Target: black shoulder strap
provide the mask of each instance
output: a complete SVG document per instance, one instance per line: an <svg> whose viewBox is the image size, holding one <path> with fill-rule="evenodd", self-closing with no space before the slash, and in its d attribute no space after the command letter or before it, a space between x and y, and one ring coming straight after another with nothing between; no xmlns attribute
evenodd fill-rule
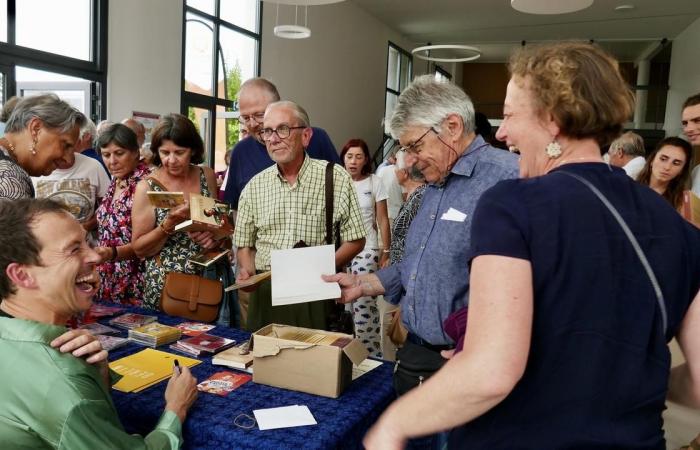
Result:
<svg viewBox="0 0 700 450"><path fill-rule="evenodd" d="M333 182L334 162L328 162L326 167L325 176L325 212L326 235L325 240L326 244L333 244L333 221L334 199L334 187Z"/></svg>

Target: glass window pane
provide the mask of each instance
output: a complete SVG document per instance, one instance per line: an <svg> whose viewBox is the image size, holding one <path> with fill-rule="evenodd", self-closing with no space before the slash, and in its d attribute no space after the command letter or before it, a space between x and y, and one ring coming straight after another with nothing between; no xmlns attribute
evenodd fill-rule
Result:
<svg viewBox="0 0 700 450"><path fill-rule="evenodd" d="M210 165L208 159L209 150L208 129L210 125L210 111L206 109L189 106L188 109L188 117L194 124L204 143L204 166Z"/></svg>
<svg viewBox="0 0 700 450"><path fill-rule="evenodd" d="M195 14L188 13L186 17L186 38L185 61L185 90L205 95L213 96L212 78L213 64L212 60L213 44L213 26L211 22Z"/></svg>
<svg viewBox="0 0 700 450"><path fill-rule="evenodd" d="M46 71L17 66L16 72L17 95L22 97L36 95L44 93L54 93L80 111L89 116L91 112L90 109L90 89L91 81L79 78Z"/></svg>
<svg viewBox="0 0 700 450"><path fill-rule="evenodd" d="M240 27L258 33L258 14L259 0L239 0L233 1L222 0L220 4L220 18L224 20Z"/></svg>
<svg viewBox="0 0 700 450"><path fill-rule="evenodd" d="M387 73L387 88L397 91L399 90L399 61L400 63L399 53L394 47L389 46L388 60Z"/></svg>
<svg viewBox="0 0 700 450"><path fill-rule="evenodd" d="M403 90L408 84L410 80L410 60L408 56L402 54L401 58L400 81L400 86L399 91L403 91Z"/></svg>
<svg viewBox="0 0 700 450"><path fill-rule="evenodd" d="M91 0L56 1L52 0L23 0L16 2L16 44L22 46L66 56L84 60L91 60L90 48L91 44ZM54 32L45 32L52 29Z"/></svg>
<svg viewBox="0 0 700 450"><path fill-rule="evenodd" d="M398 96L392 93L388 92L386 94L385 114L384 125L384 133L388 135L390 134L389 126L389 122L392 116L395 106L397 102Z"/></svg>
<svg viewBox="0 0 700 450"><path fill-rule="evenodd" d="M239 140L239 123L237 119L238 114L231 111L226 111L223 106L216 106L217 113L214 164L214 170L217 172L226 170L228 165L225 160L225 155L228 149L232 149Z"/></svg>
<svg viewBox="0 0 700 450"><path fill-rule="evenodd" d="M187 0L186 4L201 11L211 15L215 15L215 4L214 0ZM223 0L222 3L227 1L227 0Z"/></svg>
<svg viewBox="0 0 700 450"><path fill-rule="evenodd" d="M222 26L220 29L220 42L223 55L223 63L219 58L218 89L218 97L231 100L235 100L241 82L246 80L255 76L255 65L257 53L257 41L243 34L234 31L226 27Z"/></svg>
<svg viewBox="0 0 700 450"><path fill-rule="evenodd" d="M6 100L5 87L6 80L5 79L5 74L1 72L0 73L0 107L4 106Z"/></svg>
<svg viewBox="0 0 700 450"><path fill-rule="evenodd" d="M0 42L7 42L7 0L0 0Z"/></svg>

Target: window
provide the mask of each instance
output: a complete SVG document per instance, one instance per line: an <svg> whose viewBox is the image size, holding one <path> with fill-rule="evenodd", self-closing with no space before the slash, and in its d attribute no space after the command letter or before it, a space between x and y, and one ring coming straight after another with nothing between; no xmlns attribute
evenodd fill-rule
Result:
<svg viewBox="0 0 700 450"><path fill-rule="evenodd" d="M382 159L386 156L386 152L391 149L392 145L387 145L387 139L390 139L389 134L389 122L399 95L409 83L412 77L412 56L406 51L389 41L388 48L387 71L387 77L385 97L385 108L383 130L383 150L377 153L377 157Z"/></svg>
<svg viewBox="0 0 700 450"><path fill-rule="evenodd" d="M452 77L452 75L439 65L435 65L435 80L438 81L442 81L447 82L451 81Z"/></svg>
<svg viewBox="0 0 700 450"><path fill-rule="evenodd" d="M185 0L183 50L183 75L181 110L195 123L205 143L206 163L217 171L225 169L224 155L227 149L231 148L238 142L239 130L236 97L242 81L259 75L261 12L262 6L258 0Z"/></svg>
<svg viewBox="0 0 700 450"><path fill-rule="evenodd" d="M106 98L106 48L107 0L74 0L61 2L53 0L0 0L0 80L0 103L4 103L11 96L26 96L49 92L55 93L97 122L106 115L106 105L101 99ZM36 30L53 30L53 32L40 32Z"/></svg>

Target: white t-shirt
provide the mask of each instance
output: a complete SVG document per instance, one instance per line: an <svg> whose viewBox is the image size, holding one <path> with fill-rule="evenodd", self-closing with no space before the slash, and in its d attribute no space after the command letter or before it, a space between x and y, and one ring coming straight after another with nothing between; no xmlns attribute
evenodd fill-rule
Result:
<svg viewBox="0 0 700 450"><path fill-rule="evenodd" d="M641 156L637 156L624 165L622 168L627 174L630 177L635 180L636 180L639 174L642 170L646 162L645 158Z"/></svg>
<svg viewBox="0 0 700 450"><path fill-rule="evenodd" d="M367 235L366 239L365 248L369 248L378 249L378 238L375 211L375 204L388 198L381 179L375 175L371 175L360 181L353 181L358 197L360 210Z"/></svg>
<svg viewBox="0 0 700 450"><path fill-rule="evenodd" d="M106 194L109 186L110 180L101 164L96 159L75 152L75 163L70 169L56 169L49 176L31 177L38 198L46 198L59 191L75 191L90 199L90 204L83 204L80 195L59 194L57 200L66 202L71 212L80 220L85 220L94 214L96 198L103 198Z"/></svg>
<svg viewBox="0 0 700 450"><path fill-rule="evenodd" d="M403 203L403 194L402 189L398 182L395 171L396 165L387 165L382 168L377 170L377 174L382 180L387 197L387 202L388 216L391 222L396 217Z"/></svg>

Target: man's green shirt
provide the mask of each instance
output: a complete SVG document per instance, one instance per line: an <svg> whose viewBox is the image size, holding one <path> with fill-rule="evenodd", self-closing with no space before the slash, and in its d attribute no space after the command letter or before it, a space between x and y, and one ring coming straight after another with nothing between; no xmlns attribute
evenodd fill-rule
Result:
<svg viewBox="0 0 700 450"><path fill-rule="evenodd" d="M129 434L123 429L109 391L97 369L82 359L58 351L50 346L51 341L67 331L65 327L12 318L0 317L0 447L8 449L177 449L181 443L181 425L177 416L169 410L164 413L154 431L145 437Z"/></svg>

